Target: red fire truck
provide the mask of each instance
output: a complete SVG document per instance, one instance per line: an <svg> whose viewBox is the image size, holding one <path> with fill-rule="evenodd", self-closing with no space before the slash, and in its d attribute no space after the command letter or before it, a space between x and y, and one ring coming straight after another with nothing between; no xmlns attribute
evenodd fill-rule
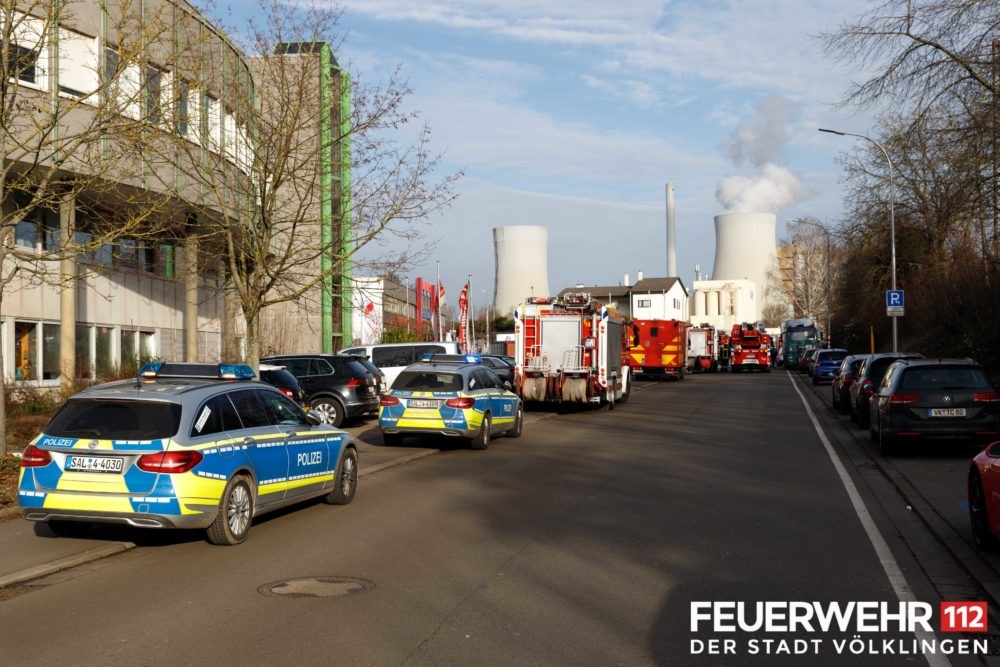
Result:
<svg viewBox="0 0 1000 667"><path fill-rule="evenodd" d="M515 311L515 383L517 391L524 401L559 402L608 403L613 410L614 403L626 401L630 388L630 373L625 321L617 312L604 306L588 293L566 293L560 298L531 298Z"/></svg>
<svg viewBox="0 0 1000 667"><path fill-rule="evenodd" d="M631 322L631 345L629 351L629 363L633 372L637 375L641 374L645 377L673 377L681 380L685 376L687 331L690 325L686 321L674 320L652 320L636 319Z"/></svg>
<svg viewBox="0 0 1000 667"><path fill-rule="evenodd" d="M731 354L731 372L739 372L744 369L770 371L770 350L771 338L755 324L742 323L734 325L730 336Z"/></svg>
<svg viewBox="0 0 1000 667"><path fill-rule="evenodd" d="M706 324L690 327L687 334L687 345L688 367L690 371L705 372L709 371L717 372L719 367L719 344L717 330L712 325Z"/></svg>

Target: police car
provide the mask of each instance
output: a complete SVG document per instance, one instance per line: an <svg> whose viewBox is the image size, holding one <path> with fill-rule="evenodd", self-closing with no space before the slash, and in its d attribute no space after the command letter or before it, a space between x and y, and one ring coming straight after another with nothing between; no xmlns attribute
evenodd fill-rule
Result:
<svg viewBox="0 0 1000 667"><path fill-rule="evenodd" d="M158 363L145 365L135 379L97 385L72 396L22 454L18 501L27 520L47 523L56 534L75 534L89 523L114 523L147 528L205 529L210 543L232 545L245 541L254 516L320 495L330 504L349 504L355 496L358 472L356 444L346 432L322 424L274 387L254 380L254 371L247 365Z"/></svg>
<svg viewBox="0 0 1000 667"><path fill-rule="evenodd" d="M393 382L392 388L380 398L379 424L386 444L399 444L405 435L440 435L467 438L472 449L486 449L493 435L504 433L509 437L520 437L523 423L523 408L520 398L491 371L482 365L478 355L443 355L435 354L418 363L406 367Z"/></svg>

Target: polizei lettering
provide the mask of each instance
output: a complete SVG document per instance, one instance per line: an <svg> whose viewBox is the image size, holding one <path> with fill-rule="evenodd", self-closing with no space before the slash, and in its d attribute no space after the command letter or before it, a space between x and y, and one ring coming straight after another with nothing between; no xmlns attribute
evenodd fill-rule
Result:
<svg viewBox="0 0 1000 667"><path fill-rule="evenodd" d="M749 603L740 601L690 602L690 632L807 633L838 631L842 633L913 632L919 629L932 634L933 607L928 603L915 601L897 602L854 601L848 602L766 601Z"/></svg>
<svg viewBox="0 0 1000 667"><path fill-rule="evenodd" d="M322 463L322 452L304 452L297 454L297 465L302 466L316 465Z"/></svg>

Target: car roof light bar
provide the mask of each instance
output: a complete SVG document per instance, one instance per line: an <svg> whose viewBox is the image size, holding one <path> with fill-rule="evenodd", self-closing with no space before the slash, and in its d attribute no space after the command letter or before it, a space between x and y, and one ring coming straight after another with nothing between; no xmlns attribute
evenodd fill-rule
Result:
<svg viewBox="0 0 1000 667"><path fill-rule="evenodd" d="M231 363L209 364L166 362L147 363L142 367L137 375L138 378L147 380L173 378L196 379L247 380L254 380L257 376L249 364L235 364Z"/></svg>

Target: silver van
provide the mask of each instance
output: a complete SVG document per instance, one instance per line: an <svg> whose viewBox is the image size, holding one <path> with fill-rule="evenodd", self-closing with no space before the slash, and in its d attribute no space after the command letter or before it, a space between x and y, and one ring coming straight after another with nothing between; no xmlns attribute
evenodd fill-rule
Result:
<svg viewBox="0 0 1000 667"><path fill-rule="evenodd" d="M412 364L420 361L423 355L430 353L437 354L460 354L461 350L458 342L452 341L437 341L433 342L399 343L390 343L359 346L354 346L340 350L339 354L367 356L385 375L387 389L391 387L396 378L403 369Z"/></svg>

